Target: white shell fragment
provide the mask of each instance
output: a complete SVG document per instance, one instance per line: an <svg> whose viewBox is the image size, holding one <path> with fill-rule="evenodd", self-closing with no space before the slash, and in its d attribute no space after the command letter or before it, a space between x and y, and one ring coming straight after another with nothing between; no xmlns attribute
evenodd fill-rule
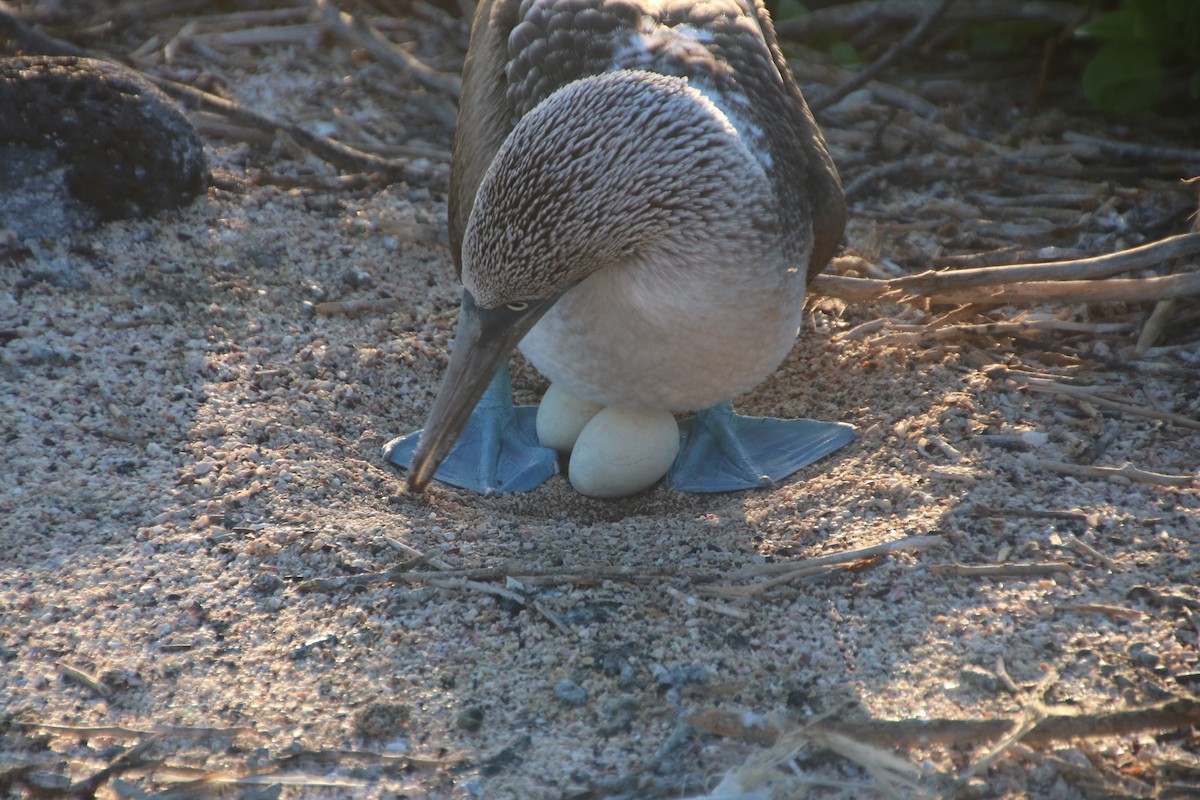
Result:
<svg viewBox="0 0 1200 800"><path fill-rule="evenodd" d="M679 430L673 415L667 411L637 411L608 406L595 415L578 436L569 464L569 478L576 491L595 498L618 498L641 491L651 486L665 475L675 458L679 447Z"/></svg>
<svg viewBox="0 0 1200 800"><path fill-rule="evenodd" d="M603 405L582 398L552 383L539 404L536 419L536 433L542 446L551 448L565 454L571 452L580 433L590 420L602 409Z"/></svg>

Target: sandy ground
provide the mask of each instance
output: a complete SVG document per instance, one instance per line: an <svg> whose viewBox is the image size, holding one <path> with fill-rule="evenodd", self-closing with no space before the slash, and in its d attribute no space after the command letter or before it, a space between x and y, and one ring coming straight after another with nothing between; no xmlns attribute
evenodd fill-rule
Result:
<svg viewBox="0 0 1200 800"><path fill-rule="evenodd" d="M0 267L0 413L5 467L0 482L0 791L49 790L99 771L140 742L164 764L102 783L102 796L134 796L207 775L200 794L258 770L267 789L242 786L242 795L444 798L676 797L702 794L763 747L682 724L695 711L752 712L787 728L817 713L840 719L1028 719L1041 705L1090 715L1197 694L1200 520L1200 400L1195 305L1178 304L1178 324L1140 361L1130 351L1148 306L1060 304L1034 310L1040 316L1119 328L1029 333L1036 340L911 333L947 310L819 299L796 348L772 379L737 405L746 413L842 420L859 426L860 440L776 489L704 497L657 489L616 503L581 498L561 476L530 494L487 499L440 485L414 497L378 455L383 441L421 426L445 366L458 304L440 193L421 186L322 187L329 168L211 135L205 142L218 184L190 208L11 250ZM955 168L945 147L918 125L882 135L861 108L886 104L860 95L821 117L848 184L891 160L931 160L852 194L845 269L891 274L927 268L934 257L994 249L998 236L1025 246L1105 253L1181 230L1194 195L1167 174L1200 165L1103 164L1077 178L1096 198L1031 222L980 209L979 184L1014 195L1004 176ZM411 95L442 115L446 106L329 42L311 53L270 46L221 71L227 93L258 111L318 126L340 114L348 126L447 148L445 124L401 116ZM1198 783L1195 728L1048 743L1002 756L963 790L973 797L1148 796L1164 783ZM1003 96L992 109L1008 138L987 133L988 116L946 114L930 124L1010 148L1044 144L1077 123L1105 136L1129 133L1095 117L1023 112ZM926 745L897 739L892 749L923 772L894 796L944 793L993 742ZM884 795L885 785L856 759L811 744L793 758L815 797ZM941 541L762 588L773 565L928 535ZM1137 468L1184 478L1176 486L1066 475L1047 462ZM416 570L497 568L462 579L382 581L385 572L424 554ZM1029 387L1041 380L1079 387L1159 417ZM517 399L534 403L546 383L516 360ZM323 302L384 300L366 314L329 313ZM251 181L266 170L313 180L293 188ZM1017 564L993 577L953 569ZM776 774L777 796L803 796ZM893 327L857 327L885 317Z"/></svg>

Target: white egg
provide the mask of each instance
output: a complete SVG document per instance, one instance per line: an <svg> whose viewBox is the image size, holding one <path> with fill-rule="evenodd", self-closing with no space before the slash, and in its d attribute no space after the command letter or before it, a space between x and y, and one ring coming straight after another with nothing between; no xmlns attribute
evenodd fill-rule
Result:
<svg viewBox="0 0 1200 800"><path fill-rule="evenodd" d="M604 406L580 397L552 383L540 402L536 417L536 431L540 443L561 453L570 453L580 433L584 427Z"/></svg>
<svg viewBox="0 0 1200 800"><path fill-rule="evenodd" d="M636 411L607 406L587 423L578 437L569 463L569 477L573 486L582 494L599 498L613 498L626 496L647 489L664 476L675 459L679 446L679 430L674 418L669 411Z"/></svg>

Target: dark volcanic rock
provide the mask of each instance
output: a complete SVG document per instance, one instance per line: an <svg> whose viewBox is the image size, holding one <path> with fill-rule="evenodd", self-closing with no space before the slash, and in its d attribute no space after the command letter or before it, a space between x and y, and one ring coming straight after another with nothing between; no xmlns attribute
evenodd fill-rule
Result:
<svg viewBox="0 0 1200 800"><path fill-rule="evenodd" d="M165 94L132 71L88 58L30 56L0 59L0 184L9 195L42 181L61 184L70 198L91 208L100 220L139 217L185 204L206 188L208 168L199 134ZM22 236L46 235L35 222L42 202L0 208L0 224L11 226ZM55 194L53 187L42 187L42 191Z"/></svg>

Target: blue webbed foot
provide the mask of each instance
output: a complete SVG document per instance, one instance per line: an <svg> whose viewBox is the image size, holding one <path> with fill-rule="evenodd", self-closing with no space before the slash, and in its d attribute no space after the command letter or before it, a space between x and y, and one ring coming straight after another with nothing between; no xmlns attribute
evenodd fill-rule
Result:
<svg viewBox="0 0 1200 800"><path fill-rule="evenodd" d="M788 420L763 417L745 417L734 414L731 403L723 403L696 413L694 417L680 423L682 440L679 453L666 478L668 487L678 491L697 493L721 492L773 486L793 473L835 451L857 437L851 425L802 419Z"/></svg>
<svg viewBox="0 0 1200 800"><path fill-rule="evenodd" d="M449 454L434 475L436 480L480 493L485 496L508 492L530 491L559 472L557 451L540 446L536 432L536 406L514 407L509 372L506 365L495 376L474 410ZM410 468L422 431L417 431L392 440L383 446L384 459L401 467Z"/></svg>

